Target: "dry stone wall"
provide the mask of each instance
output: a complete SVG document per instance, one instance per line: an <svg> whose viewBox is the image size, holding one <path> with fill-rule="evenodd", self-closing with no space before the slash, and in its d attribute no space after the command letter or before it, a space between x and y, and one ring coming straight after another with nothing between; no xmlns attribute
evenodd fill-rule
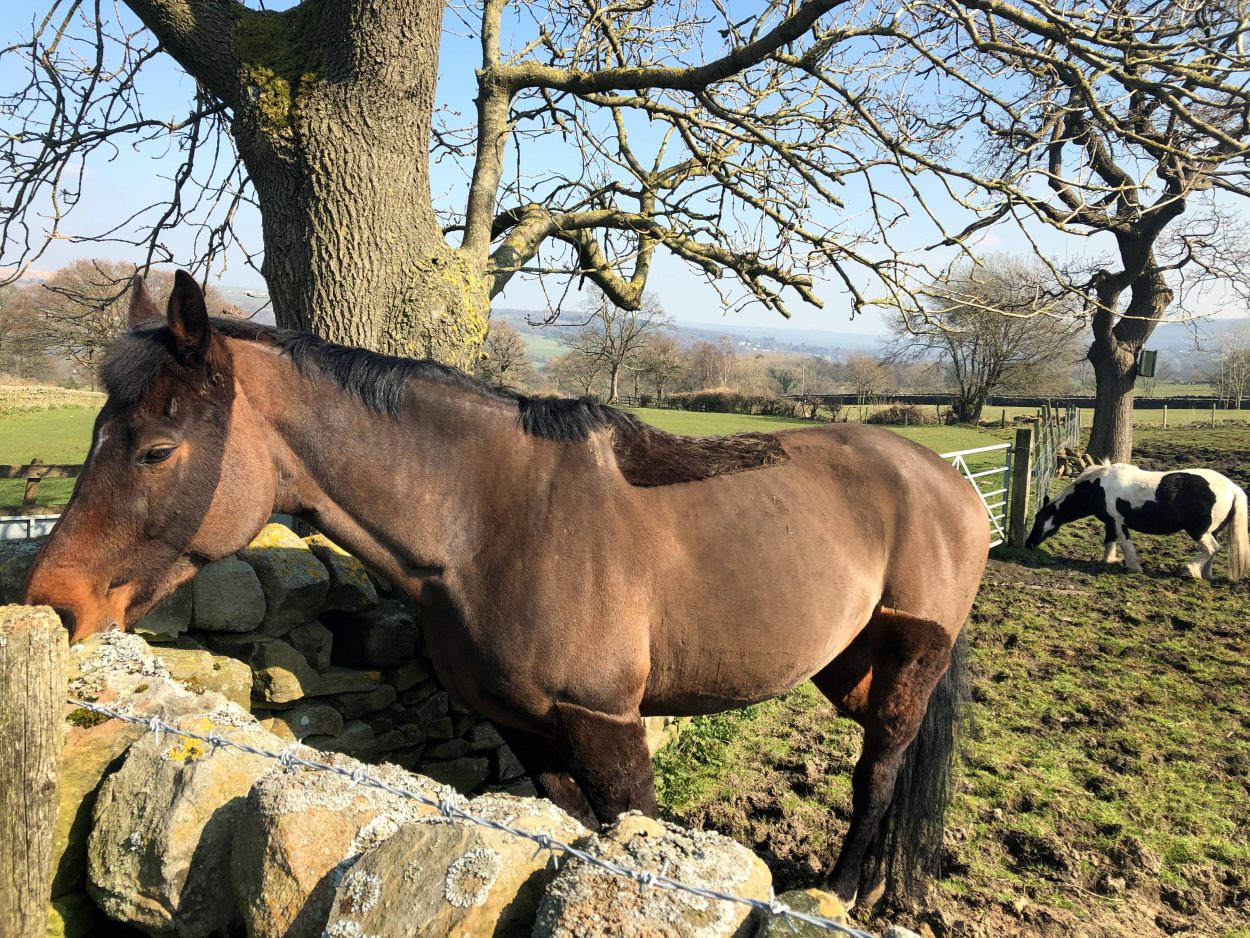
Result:
<svg viewBox="0 0 1250 938"><path fill-rule="evenodd" d="M72 648L79 672L72 691L94 701L123 700L133 714L192 719L197 727L226 725L266 734L280 747L296 741L338 758L388 766L387 771L420 772L425 784L446 784L460 793L496 792L523 798L536 794L519 761L490 723L453 703L436 679L413 607L384 581L321 535L301 539L284 526L271 524L239 555L214 562L136 625L135 635L95 637ZM238 849L285 860L264 866L268 879L235 878L239 905L260 910L249 925L251 934L288 934L256 924L263 918L284 919L272 909L274 892L291 897L280 904L298 915L320 917L332 901L324 874L286 827L303 829L308 820L298 811L284 822L258 784L259 763L244 771L232 763L222 777L203 770L201 782L156 771L157 765L176 761L177 750L155 746L132 725L70 712L58 829L58 865L53 890L54 934L84 934L102 912L155 934L195 934L175 898L203 892L220 898L220 881L198 880L190 861L212 847L219 865L235 846L214 832L237 826L254 839ZM18 602L40 541L0 542L0 604ZM152 817L120 839L92 830L97 805L127 805L136 801L155 805ZM161 888L127 898L127 880L161 857ZM648 741L653 751L676 737L686 720L648 718ZM310 828L319 843L353 816L324 813ZM194 919L223 928L227 911L196 908ZM192 813L188 841L179 811L212 810L216 827ZM306 894L273 871L286 869L293 878L312 876ZM194 786L202 783L228 800L220 804ZM88 840L96 863L88 897ZM172 803L169 786L185 792L190 801ZM124 761L135 765L126 776L114 777ZM373 809L361 825L386 815ZM256 801L245 814L237 814L243 801Z"/></svg>
<svg viewBox="0 0 1250 938"><path fill-rule="evenodd" d="M118 933L119 924L149 935L380 938L407 936L512 936L602 938L627 934L750 938L778 933L754 911L704 898L642 887L581 861L560 861L511 834L444 817L431 806L336 775L165 732L161 734L69 705L57 847L57 893L50 916L49 935L82 936ZM497 792L467 798L437 780L388 764L367 768L372 778L439 803L450 802L478 818L555 838L616 862L677 877L690 885L765 900L771 895L771 875L756 855L727 838L628 815L595 834L546 800ZM156 715L178 729L280 753L291 744L238 704L215 690L178 681L162 659L163 648L115 631L71 646L70 694L144 720ZM844 910L825 893L780 895L779 899L819 907L818 913L845 920ZM350 773L367 769L348 754L321 754L299 744L294 751Z"/></svg>

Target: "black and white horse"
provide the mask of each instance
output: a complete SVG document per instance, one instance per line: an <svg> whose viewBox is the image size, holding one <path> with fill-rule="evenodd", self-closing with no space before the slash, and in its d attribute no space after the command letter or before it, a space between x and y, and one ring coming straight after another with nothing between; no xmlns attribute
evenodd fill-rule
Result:
<svg viewBox="0 0 1250 938"><path fill-rule="evenodd" d="M1104 523L1106 529L1104 563L1117 561L1117 548L1123 552L1126 568L1140 572L1141 568L1129 530L1158 535L1185 532L1199 544L1202 551L1186 567L1194 578L1211 578L1213 558L1221 546L1214 536L1228 530L1230 580L1240 580L1247 571L1250 549L1247 538L1247 492L1226 477L1208 469L1191 469L1168 472L1149 472L1127 464L1099 464L1086 470L1039 511L1025 545L1032 550L1062 525L1092 515Z"/></svg>

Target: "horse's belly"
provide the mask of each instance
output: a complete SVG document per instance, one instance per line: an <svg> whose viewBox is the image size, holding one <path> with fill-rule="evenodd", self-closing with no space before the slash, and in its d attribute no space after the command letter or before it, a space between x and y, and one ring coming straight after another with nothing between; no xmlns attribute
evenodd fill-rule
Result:
<svg viewBox="0 0 1250 938"><path fill-rule="evenodd" d="M643 704L644 713L676 716L709 713L766 700L788 691L832 662L867 623L879 599L879 587L866 584L840 584L843 588L832 591L821 589L805 593L802 581L774 582L772 601L743 601L733 608L712 610L694 619L668 619L652 633L651 667Z"/></svg>

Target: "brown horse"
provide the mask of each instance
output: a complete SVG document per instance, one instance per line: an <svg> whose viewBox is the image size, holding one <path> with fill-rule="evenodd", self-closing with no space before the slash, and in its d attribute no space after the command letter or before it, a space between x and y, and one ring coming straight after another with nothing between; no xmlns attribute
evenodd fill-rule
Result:
<svg viewBox="0 0 1250 938"><path fill-rule="evenodd" d="M861 884L927 869L939 851L960 671L957 640L983 572L990 533L984 509L968 483L936 455L883 429L844 425L714 439L675 438L590 401L539 399L494 389L440 364L386 357L240 321L210 320L198 285L180 271L162 324L139 278L133 285L132 332L116 341L102 368L109 397L95 424L92 448L75 494L31 572L26 601L56 607L74 638L133 623L204 564L243 548L275 510L304 518L394 582L418 603L439 678L453 697L495 721L546 795L581 818L608 820L631 808L654 815L657 800L640 716L704 714L771 698L810 678L838 708L864 726L864 748L853 777L853 815L830 885L851 904Z"/></svg>

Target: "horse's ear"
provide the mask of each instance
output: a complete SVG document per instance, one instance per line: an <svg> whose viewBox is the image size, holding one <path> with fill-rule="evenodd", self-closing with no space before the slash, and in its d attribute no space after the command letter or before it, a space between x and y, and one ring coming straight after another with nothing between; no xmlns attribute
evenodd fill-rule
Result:
<svg viewBox="0 0 1250 938"><path fill-rule="evenodd" d="M1043 509L1051 504L1052 498L1047 494L1044 498L1042 507Z"/></svg>
<svg viewBox="0 0 1250 938"><path fill-rule="evenodd" d="M168 325L175 339L179 354L185 357L192 355L203 356L209 347L211 329L204 295L199 285L191 275L181 269L175 273L174 285L168 302L167 313Z"/></svg>
<svg viewBox="0 0 1250 938"><path fill-rule="evenodd" d="M144 323L153 320L159 320L161 315L146 288L144 279L137 271L131 279L130 294L131 292L128 314L128 325L131 330L135 330Z"/></svg>

